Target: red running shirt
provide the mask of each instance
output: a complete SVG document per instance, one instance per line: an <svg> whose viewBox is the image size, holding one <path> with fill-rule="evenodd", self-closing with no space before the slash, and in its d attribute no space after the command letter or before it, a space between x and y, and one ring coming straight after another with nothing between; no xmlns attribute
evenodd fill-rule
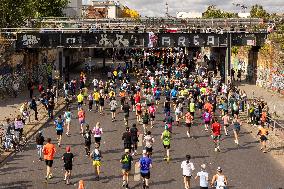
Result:
<svg viewBox="0 0 284 189"><path fill-rule="evenodd" d="M214 122L211 126L212 131L214 136L216 136L220 135L221 127L221 126L218 122Z"/></svg>

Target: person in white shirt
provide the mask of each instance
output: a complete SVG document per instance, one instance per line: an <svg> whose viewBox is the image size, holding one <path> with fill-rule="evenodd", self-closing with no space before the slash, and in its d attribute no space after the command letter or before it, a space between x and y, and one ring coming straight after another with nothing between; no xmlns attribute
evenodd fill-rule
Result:
<svg viewBox="0 0 284 189"><path fill-rule="evenodd" d="M200 180L200 189L208 189L208 183L209 179L208 174L205 170L206 169L206 165L204 164L202 164L201 167L201 171L197 173L197 177L196 175L195 179L199 178Z"/></svg>
<svg viewBox="0 0 284 189"><path fill-rule="evenodd" d="M190 161L191 157L190 155L186 155L186 160L182 162L181 167L183 169L183 173L184 183L185 189L190 189L190 179L192 175L192 171L196 169L195 168L192 162Z"/></svg>

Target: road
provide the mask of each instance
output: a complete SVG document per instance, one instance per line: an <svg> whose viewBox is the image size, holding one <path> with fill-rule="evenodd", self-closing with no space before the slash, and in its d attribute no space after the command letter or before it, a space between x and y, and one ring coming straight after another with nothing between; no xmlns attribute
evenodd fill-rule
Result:
<svg viewBox="0 0 284 189"><path fill-rule="evenodd" d="M190 154L193 162L196 168L194 175L199 171L201 163L205 163L211 179L218 165L222 167L229 180L229 188L242 189L278 189L284 186L283 176L284 174L284 168L273 160L269 153L265 154L260 151L258 142L244 129L241 130L240 144L239 148L234 144L232 136L224 137L221 143L221 153L214 152L213 143L208 133L203 130L200 125L200 119L196 118L192 131L193 138L186 138L186 127L174 127L171 153L172 159L168 164L163 160L164 152L160 135L163 131L162 114L158 114L155 126L152 130L156 140L154 145L153 164L153 168L151 174L150 189L183 189L183 183L182 172L180 165L184 159L186 154ZM72 120L71 133L71 137L63 136L63 144L61 148L57 148L56 156L53 167L53 173L54 177L47 185L44 181L46 169L45 162L38 162L36 147L34 139L31 140L25 150L16 154L8 159L0 168L0 188L11 189L21 189L32 188L36 189L47 188L77 188L77 182L82 179L86 182L87 189L100 189L107 188L120 189L122 184L120 164L119 161L123 152L123 144L121 136L125 129L122 111L118 115L118 121L113 123L111 120L109 109L107 109L107 114L102 116L94 112L87 112L87 121L92 128L98 120L101 124L104 132L103 136L101 149L103 154L102 168L102 172L100 181L95 181L94 169L90 158L86 157L83 144L84 140L79 133L79 126L77 120ZM72 185L67 186L63 180L63 164L61 157L65 150L66 145L70 145L72 151L75 155L72 177ZM44 137L50 137L56 144L56 132L51 122L44 129ZM142 188L141 182L133 182L133 176L130 177L130 188L135 189ZM136 121L134 113L130 113L130 125ZM192 182L192 188L197 189L199 183L197 180ZM75 115L77 114L76 106L73 104L72 110ZM162 109L160 105L158 111L161 113ZM142 153L142 147L139 147L139 152ZM137 161L140 155L133 158ZM141 124L138 128L141 130Z"/></svg>

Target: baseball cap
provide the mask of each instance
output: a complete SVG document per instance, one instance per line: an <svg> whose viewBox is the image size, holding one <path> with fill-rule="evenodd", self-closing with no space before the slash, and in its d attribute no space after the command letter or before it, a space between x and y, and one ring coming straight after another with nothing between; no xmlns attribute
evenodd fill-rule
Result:
<svg viewBox="0 0 284 189"><path fill-rule="evenodd" d="M204 164L202 164L201 167L202 169L206 169L206 165Z"/></svg>
<svg viewBox="0 0 284 189"><path fill-rule="evenodd" d="M144 154L148 153L147 152L145 149L141 152Z"/></svg>
<svg viewBox="0 0 284 189"><path fill-rule="evenodd" d="M129 153L129 149L125 149L125 153Z"/></svg>

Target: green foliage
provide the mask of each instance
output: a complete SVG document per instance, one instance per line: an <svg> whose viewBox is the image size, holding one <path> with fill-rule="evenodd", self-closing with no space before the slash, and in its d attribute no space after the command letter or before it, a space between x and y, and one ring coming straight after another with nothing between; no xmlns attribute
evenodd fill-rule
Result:
<svg viewBox="0 0 284 189"><path fill-rule="evenodd" d="M268 12L263 8L263 6L256 4L252 6L250 12L251 17L254 18L268 18L270 16Z"/></svg>
<svg viewBox="0 0 284 189"><path fill-rule="evenodd" d="M52 17L63 16L62 10L66 7L69 1L70 0L0 0L0 27L21 27L25 22L27 20L31 18L46 17Z"/></svg>
<svg viewBox="0 0 284 189"><path fill-rule="evenodd" d="M203 18L230 18L237 17L237 14L228 12L225 12L215 7L217 6L214 5L210 5L203 14Z"/></svg>
<svg viewBox="0 0 284 189"><path fill-rule="evenodd" d="M239 51L239 47L235 46L234 45L231 49L232 54L237 55Z"/></svg>

